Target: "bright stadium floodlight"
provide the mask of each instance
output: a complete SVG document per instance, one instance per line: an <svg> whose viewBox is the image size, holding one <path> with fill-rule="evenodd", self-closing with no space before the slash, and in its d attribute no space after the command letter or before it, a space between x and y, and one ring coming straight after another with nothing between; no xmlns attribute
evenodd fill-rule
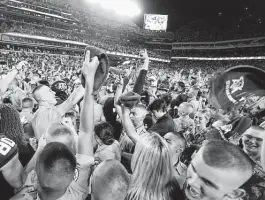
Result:
<svg viewBox="0 0 265 200"><path fill-rule="evenodd" d="M87 0L92 3L96 3L96 2L100 4L103 8L108 9L114 10L117 14L122 15L126 15L130 17L132 17L140 14L141 12L140 8L139 7L136 3L131 0Z"/></svg>
<svg viewBox="0 0 265 200"><path fill-rule="evenodd" d="M129 0L121 0L120 2L119 0L119 5L115 6L114 10L117 14L122 15L126 15L132 17L140 14L141 12L140 8L138 7L136 3Z"/></svg>
<svg viewBox="0 0 265 200"><path fill-rule="evenodd" d="M98 0L88 0L88 2L92 3L96 3L100 1Z"/></svg>

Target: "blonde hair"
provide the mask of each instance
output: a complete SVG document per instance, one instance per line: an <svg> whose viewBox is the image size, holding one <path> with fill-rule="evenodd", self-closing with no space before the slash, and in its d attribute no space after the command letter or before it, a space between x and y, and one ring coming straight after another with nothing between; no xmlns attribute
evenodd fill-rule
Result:
<svg viewBox="0 0 265 200"><path fill-rule="evenodd" d="M170 156L169 151L167 145L163 139L159 134L153 132L151 133L147 133L141 136L141 140L136 145L135 151L133 155L131 165L133 173L130 186L125 200L169 200L168 194L166 190L166 184L168 184L172 177L172 168Z"/></svg>

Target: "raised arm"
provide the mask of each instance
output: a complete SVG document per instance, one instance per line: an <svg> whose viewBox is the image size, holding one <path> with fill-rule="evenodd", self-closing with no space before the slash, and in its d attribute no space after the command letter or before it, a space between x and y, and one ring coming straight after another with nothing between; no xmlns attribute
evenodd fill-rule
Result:
<svg viewBox="0 0 265 200"><path fill-rule="evenodd" d="M81 86L80 86L74 90L70 95L66 101L61 104L56 106L56 110L61 114L62 117L64 115L78 103L84 95L85 89Z"/></svg>
<svg viewBox="0 0 265 200"><path fill-rule="evenodd" d="M27 63L28 62L22 61L15 67L17 68L13 70L6 75L5 78L1 79L0 82L0 98L2 93L3 94L4 94L8 88L10 84L15 78L17 76L18 72L24 68Z"/></svg>
<svg viewBox="0 0 265 200"><path fill-rule="evenodd" d="M135 144L140 140L140 136L138 135L132 122L129 115L130 113L129 109L127 108L123 105L122 106L122 122L126 132L128 136Z"/></svg>
<svg viewBox="0 0 265 200"><path fill-rule="evenodd" d="M145 51L143 55L144 59L144 64L141 69L136 81L135 86L134 84L133 92L137 93L137 94L141 95L145 81L149 66L149 59L146 49L145 50Z"/></svg>
<svg viewBox="0 0 265 200"><path fill-rule="evenodd" d="M93 94L94 78L99 62L97 57L94 57L90 63L90 51L87 51L86 54L85 60L83 65L82 72L85 78L85 93L83 102L83 106L81 112L80 121L80 125L78 143L78 153L80 154L84 154L89 156L93 156L93 139L94 117L94 107Z"/></svg>
<svg viewBox="0 0 265 200"><path fill-rule="evenodd" d="M261 156L261 162L263 170L264 172L265 170L265 137L263 137L263 142Z"/></svg>
<svg viewBox="0 0 265 200"><path fill-rule="evenodd" d="M121 106L118 105L118 103L119 99L123 92L123 81L121 77L120 75L120 77L116 91L114 99L114 105L117 113L121 120L122 118L122 113Z"/></svg>

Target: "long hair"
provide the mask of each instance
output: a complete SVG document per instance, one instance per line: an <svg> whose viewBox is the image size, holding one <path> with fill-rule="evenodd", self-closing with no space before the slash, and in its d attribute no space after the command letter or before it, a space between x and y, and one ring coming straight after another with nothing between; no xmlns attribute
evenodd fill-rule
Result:
<svg viewBox="0 0 265 200"><path fill-rule="evenodd" d="M26 144L26 140L24 136L24 133L22 125L20 119L19 112L10 104L0 104L0 133L4 135L8 138L14 141L18 146L19 151L23 151L23 146L27 145Z"/></svg>
<svg viewBox="0 0 265 200"><path fill-rule="evenodd" d="M172 178L172 168L170 156L169 151L167 145L163 139L159 134L153 132L151 133L147 133L142 136L140 141L136 144L135 151L132 158L131 167L133 173L130 186L125 200L169 200L168 193L166 190L166 186Z"/></svg>
<svg viewBox="0 0 265 200"><path fill-rule="evenodd" d="M113 127L108 123L106 122L101 122L97 124L94 127L94 131L96 135L100 138L103 143L103 144L107 145L111 145L115 142L114 133Z"/></svg>

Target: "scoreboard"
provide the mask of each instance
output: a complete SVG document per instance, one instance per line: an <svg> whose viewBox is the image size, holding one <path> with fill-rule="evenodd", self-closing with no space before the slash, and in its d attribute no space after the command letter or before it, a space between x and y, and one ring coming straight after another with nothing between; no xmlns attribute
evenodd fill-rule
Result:
<svg viewBox="0 0 265 200"><path fill-rule="evenodd" d="M167 27L168 17L168 15L164 15L150 14L145 14L144 17L144 29L156 31L166 31Z"/></svg>

